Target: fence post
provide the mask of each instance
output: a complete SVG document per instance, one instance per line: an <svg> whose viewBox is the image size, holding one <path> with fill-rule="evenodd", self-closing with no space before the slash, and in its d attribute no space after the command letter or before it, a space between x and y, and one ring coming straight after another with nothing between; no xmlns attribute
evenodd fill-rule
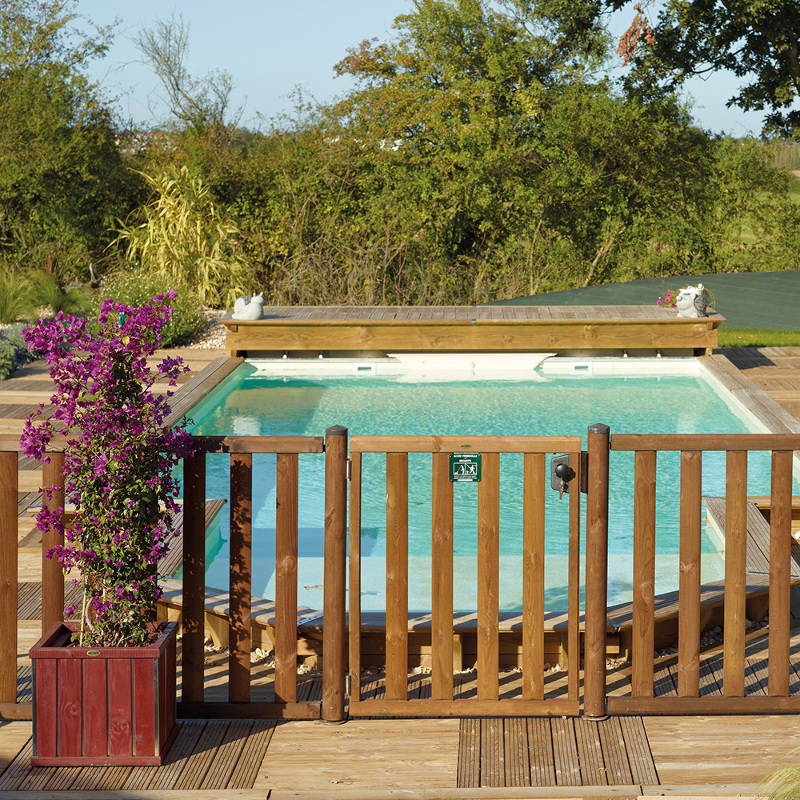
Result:
<svg viewBox="0 0 800 800"><path fill-rule="evenodd" d="M56 623L64 620L64 575L60 564L56 558L49 559L46 554L58 544L63 544L63 537L51 526L43 533L42 540L42 636ZM43 465L43 487L45 491L43 498L44 505L52 512L64 507L64 479L62 473L64 462L64 453L48 453L50 461ZM53 489L48 500L48 490Z"/></svg>
<svg viewBox="0 0 800 800"><path fill-rule="evenodd" d="M603 719L606 714L606 652L608 523L610 427L599 423L588 427L588 479L586 547L585 636L584 677L584 715L591 719Z"/></svg>
<svg viewBox="0 0 800 800"><path fill-rule="evenodd" d="M326 429L325 452L325 501L324 548L323 655L322 719L327 722L344 722L345 678L345 589L346 565L347 474L348 429L341 426L333 426Z"/></svg>
<svg viewBox="0 0 800 800"><path fill-rule="evenodd" d="M17 681L16 677L17 657L18 554L17 525L18 458L16 452L1 452L0 457L0 704L17 702Z"/></svg>

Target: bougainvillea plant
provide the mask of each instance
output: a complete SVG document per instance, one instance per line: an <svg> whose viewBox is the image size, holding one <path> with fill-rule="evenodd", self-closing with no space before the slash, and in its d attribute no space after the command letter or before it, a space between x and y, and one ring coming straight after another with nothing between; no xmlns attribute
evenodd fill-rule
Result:
<svg viewBox="0 0 800 800"><path fill-rule="evenodd" d="M56 391L51 398L52 414L47 420L44 404L27 419L20 443L24 454L48 464L46 450L54 435L65 436L63 469L65 500L75 506L75 518L66 526L62 520L63 507L49 511L44 502L36 523L41 531L51 526L64 536L64 543L47 552L82 588L80 646L136 646L150 642L159 592L157 566L173 538L172 515L177 511L176 498L180 487L174 470L181 458L192 454L190 434L186 430L186 420L174 427L165 426L171 391L156 395L150 389L157 380L175 386L179 375L188 370L178 358L166 358L151 372L146 359L154 354L172 310L168 304L175 292L158 295L139 309L106 299L102 304L94 331L86 320L59 313L54 319L37 321L22 333L27 344L45 356ZM44 493L51 499L53 490L45 486Z"/></svg>

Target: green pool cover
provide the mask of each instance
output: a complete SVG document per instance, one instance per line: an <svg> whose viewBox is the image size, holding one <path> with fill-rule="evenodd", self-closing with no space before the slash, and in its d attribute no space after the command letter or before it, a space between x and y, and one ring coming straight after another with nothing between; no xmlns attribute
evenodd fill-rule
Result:
<svg viewBox="0 0 800 800"><path fill-rule="evenodd" d="M697 275L659 278L612 284L605 284L567 291L556 292L491 303L497 305L652 305L669 290L677 290L684 286L701 283L713 294L715 309L726 318L726 326L734 328L779 329L800 329L800 269L787 271Z"/></svg>

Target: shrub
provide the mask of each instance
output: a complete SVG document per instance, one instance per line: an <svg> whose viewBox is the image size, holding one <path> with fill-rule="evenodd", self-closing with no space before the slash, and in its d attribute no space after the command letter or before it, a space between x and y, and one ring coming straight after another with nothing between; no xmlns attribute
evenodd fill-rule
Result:
<svg viewBox="0 0 800 800"><path fill-rule="evenodd" d="M209 188L184 166L179 169L171 168L155 176L141 174L157 195L152 203L141 209L146 221L138 225L122 223L117 242L125 247L129 261L140 265L172 285L188 285L195 289L203 302L209 305L231 307L238 296L244 294L249 282L246 263L240 252L240 231L212 199Z"/></svg>
<svg viewBox="0 0 800 800"><path fill-rule="evenodd" d="M13 369L23 366L33 360L35 356L29 349L21 334L26 326L26 323L15 323L0 331L0 342L10 344L14 352L14 365Z"/></svg>
<svg viewBox="0 0 800 800"><path fill-rule="evenodd" d="M56 390L51 401L52 419L63 425L65 499L76 506L76 519L65 529L62 508L52 511L45 502L36 520L40 531L52 526L64 539L45 554L56 559L65 571L75 569L82 590L80 646L138 646L151 641L147 623L154 619L159 594L157 564L169 548L179 486L175 470L181 458L192 454L191 437L185 429L186 421L174 427L164 426L171 391L156 395L149 389L165 377L173 387L185 369L180 359L166 358L152 371L146 363L159 345L160 333L171 314L166 296L158 295L141 308L107 300L102 303L94 333L86 320L59 313L53 320L40 320L23 333L30 345L45 355ZM48 464L46 449L56 431L42 408L27 418L21 442L22 454ZM51 488L43 494L52 499Z"/></svg>
<svg viewBox="0 0 800 800"><path fill-rule="evenodd" d="M36 308L49 308L54 315L60 312L73 315L83 316L91 309L91 294L83 287L65 288L56 276L43 270L36 270L31 275L31 294Z"/></svg>
<svg viewBox="0 0 800 800"><path fill-rule="evenodd" d="M36 315L30 282L14 266L0 265L0 323L11 323L21 319L31 319Z"/></svg>
<svg viewBox="0 0 800 800"><path fill-rule="evenodd" d="M143 305L160 292L166 291L163 279L139 269L117 271L105 277L102 287L95 299L97 310L104 299L111 297L121 303L138 307ZM196 293L186 287L176 288L177 296L168 301L173 313L162 332L161 347L166 348L183 346L191 342L200 332L204 323L204 317L201 302Z"/></svg>
<svg viewBox="0 0 800 800"><path fill-rule="evenodd" d="M11 343L5 340L0 333L0 381L5 380L12 374L16 366L15 351Z"/></svg>

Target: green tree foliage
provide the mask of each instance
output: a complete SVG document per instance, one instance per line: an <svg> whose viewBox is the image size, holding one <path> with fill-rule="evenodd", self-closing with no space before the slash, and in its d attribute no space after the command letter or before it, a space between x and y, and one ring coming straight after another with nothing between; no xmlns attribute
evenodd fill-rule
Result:
<svg viewBox="0 0 800 800"><path fill-rule="evenodd" d="M107 28L84 33L75 28L74 0L5 0L0 11L0 253L60 274L86 273L90 259L99 257L108 241L106 230L113 219L126 213L135 190L117 147L110 112L82 70L89 60L104 53L111 33ZM62 258L58 269L53 269L54 254Z"/></svg>
<svg viewBox="0 0 800 800"><path fill-rule="evenodd" d="M349 52L336 69L356 77L359 86L333 108L313 110L292 130L277 131L253 144L242 179L229 176L226 186L238 185L232 202L249 256L260 265L260 281L277 302L431 303L484 301L611 280L721 269L731 199L736 195L738 219L752 218L774 171L755 167L755 149L746 168L742 148L727 148L693 126L688 112L669 96L640 101L620 95L609 82L591 77L606 47L602 31L593 29L578 38L543 6L519 2L499 7L480 0L419 0L413 13L397 19L398 36L390 43L364 42ZM751 175L749 192L724 193L720 188L725 163L738 176Z"/></svg>
<svg viewBox="0 0 800 800"><path fill-rule="evenodd" d="M634 21L620 43L620 54L628 61L632 59L636 69L631 81L652 88L652 79L659 79L669 87L677 87L686 77L720 70L728 70L742 79L742 86L728 102L745 110L765 111L765 125L767 129L797 136L800 132L800 110L797 102L800 94L800 5L794 0L734 0L666 0L659 8L657 21L649 22L637 3ZM601 5L608 9L621 9L629 0L601 0ZM597 0L587 0L582 12L589 19L595 19L590 11L598 6Z"/></svg>

